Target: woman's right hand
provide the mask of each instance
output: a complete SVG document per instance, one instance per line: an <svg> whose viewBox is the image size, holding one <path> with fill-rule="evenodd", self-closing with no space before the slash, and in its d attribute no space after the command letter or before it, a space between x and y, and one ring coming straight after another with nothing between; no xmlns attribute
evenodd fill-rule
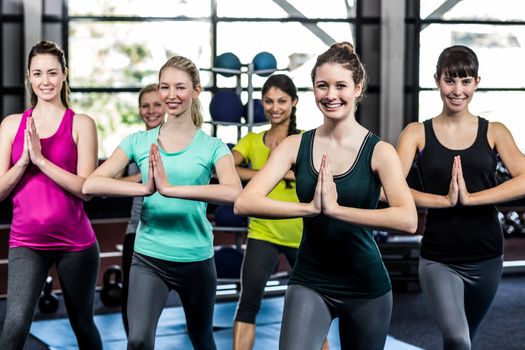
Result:
<svg viewBox="0 0 525 350"><path fill-rule="evenodd" d="M445 197L448 202L450 208L451 207L455 207L458 202L459 193L458 178L459 159L457 155L454 158L453 164L450 184L448 193Z"/></svg>
<svg viewBox="0 0 525 350"><path fill-rule="evenodd" d="M154 155L153 153L154 151L153 144L150 149L149 156L149 165L147 181L143 184L146 190L148 196L152 194L156 191L154 177L153 159Z"/></svg>
<svg viewBox="0 0 525 350"><path fill-rule="evenodd" d="M31 162L29 153L29 149L28 142L29 142L28 137L29 137L27 132L24 132L24 141L23 148L21 156L17 162L16 164L20 166L25 167Z"/></svg>
<svg viewBox="0 0 525 350"><path fill-rule="evenodd" d="M311 211L311 215L307 215L310 216L314 216L320 214L322 211L322 190L323 176L323 172L325 160L325 156L323 156L320 167L319 172L318 180L316 186L313 199L310 203Z"/></svg>

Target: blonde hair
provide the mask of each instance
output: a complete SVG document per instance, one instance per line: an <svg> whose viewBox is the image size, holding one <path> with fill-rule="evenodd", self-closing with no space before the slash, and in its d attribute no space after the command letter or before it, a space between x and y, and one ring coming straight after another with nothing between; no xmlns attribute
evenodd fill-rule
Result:
<svg viewBox="0 0 525 350"><path fill-rule="evenodd" d="M181 56L173 56L162 66L159 72L159 81L162 74L163 70L167 68L171 68L185 72L190 78L194 89L201 86L200 82L200 78L198 70L196 66L192 61L185 57ZM201 104L197 96L192 99L191 113L191 117L194 124L197 128L201 128L203 121L203 116Z"/></svg>

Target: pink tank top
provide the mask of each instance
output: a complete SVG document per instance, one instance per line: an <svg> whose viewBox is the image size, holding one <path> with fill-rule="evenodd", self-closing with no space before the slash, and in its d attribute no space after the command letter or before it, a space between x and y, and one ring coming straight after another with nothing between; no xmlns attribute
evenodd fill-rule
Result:
<svg viewBox="0 0 525 350"><path fill-rule="evenodd" d="M13 191L13 217L10 232L9 247L26 247L35 249L50 250L77 251L84 250L94 244L96 237L92 227L83 207L83 201L76 196L66 191L43 173L31 163ZM74 112L67 108L59 126L54 135L40 140L44 157L56 165L76 175L77 167L77 148L72 136L72 128ZM13 165L20 158L23 150L24 134L27 118L31 115L32 109L28 109L22 115L20 125L13 141L11 159Z"/></svg>

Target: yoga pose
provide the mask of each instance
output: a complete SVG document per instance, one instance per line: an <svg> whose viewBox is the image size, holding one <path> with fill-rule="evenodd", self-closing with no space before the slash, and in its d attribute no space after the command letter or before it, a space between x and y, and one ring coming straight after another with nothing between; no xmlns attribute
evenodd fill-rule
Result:
<svg viewBox="0 0 525 350"><path fill-rule="evenodd" d="M164 64L159 73L159 93L166 107L167 119L164 124L148 131L135 133L127 137L107 160L89 177L84 186L84 192L96 195L145 196L136 238L130 275L128 303L128 322L129 326L128 349L154 349L156 327L170 290L175 290L179 295L184 309L189 337L195 349L216 349L212 329L217 280L213 254L213 242L212 227L206 216L207 202L222 203L233 203L242 189L229 148L222 141L206 134L201 130L202 114L198 97L202 89L197 68L189 59L175 55ZM135 162L140 168L143 183L135 183L114 178L131 162ZM214 170L218 179L218 184L209 184Z"/></svg>
<svg viewBox="0 0 525 350"><path fill-rule="evenodd" d="M101 338L93 320L93 304L99 264L99 250L95 234L83 207L83 200L90 198L81 191L86 178L93 172L97 163L97 139L95 123L89 116L73 112L69 107L68 99L67 70L63 51L53 42L43 41L32 47L28 57L27 78L31 93L31 107L22 113L8 116L2 121L0 132L0 201L12 194L13 213L9 239L7 307L3 329L0 339L0 350L23 349L40 294L51 267L56 266L68 316L80 350L102 350Z"/></svg>
<svg viewBox="0 0 525 350"><path fill-rule="evenodd" d="M364 69L351 44L344 42L335 44L317 58L312 74L315 101L324 117L324 123L316 129L284 139L272 153L267 163L247 185L235 203L235 211L239 214L272 218L303 217L303 235L286 294L280 340L280 349L320 349L334 318L339 317L341 345L343 349L384 349L392 308L391 284L379 251L372 235L371 227L415 232L417 225L416 209L394 148L360 125L355 118L355 107L364 90L366 78ZM271 199L267 195L293 166L295 171L299 203ZM382 185L391 206L384 209L376 209Z"/></svg>
<svg viewBox="0 0 525 350"><path fill-rule="evenodd" d="M443 103L440 115L420 123L411 123L402 131L397 149L406 176L415 160L422 179L423 191L411 190L417 206L428 208L422 242L419 266L419 281L424 296L431 313L441 331L444 349L463 350L471 349L472 340L495 295L502 271L503 235L494 204L519 198L525 194L525 159L517 147L508 129L500 122L489 122L485 119L474 115L469 110L469 104L480 81L477 56L469 47L457 45L445 49L439 56L434 77ZM513 178L496 186L495 174L498 153Z"/></svg>

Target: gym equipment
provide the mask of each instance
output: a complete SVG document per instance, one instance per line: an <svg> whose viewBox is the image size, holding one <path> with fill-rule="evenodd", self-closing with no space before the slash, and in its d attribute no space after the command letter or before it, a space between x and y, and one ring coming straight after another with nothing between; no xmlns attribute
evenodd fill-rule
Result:
<svg viewBox="0 0 525 350"><path fill-rule="evenodd" d="M100 293L101 300L104 305L108 307L117 307L121 305L122 301L122 273L121 269L119 265L112 265L105 270L103 277L103 285L102 289Z"/></svg>
<svg viewBox="0 0 525 350"><path fill-rule="evenodd" d="M218 68L236 70L240 70L241 66L241 63L238 57L234 54L230 52L226 52L216 57L214 64L214 68ZM230 77L235 75L235 73L231 73L218 71L218 73L226 77Z"/></svg>
<svg viewBox="0 0 525 350"><path fill-rule="evenodd" d="M389 236L388 232L384 231L373 230L372 232L374 240L377 242L375 243L383 243L387 241Z"/></svg>
<svg viewBox="0 0 525 350"><path fill-rule="evenodd" d="M270 52L262 51L255 55L252 61L254 68L255 73L263 77L271 75L277 68L277 62L275 58ZM267 72L257 72L259 71L269 71Z"/></svg>
<svg viewBox="0 0 525 350"><path fill-rule="evenodd" d="M268 122L262 105L262 101L259 99L253 99L253 114L254 118L253 122L256 123L264 123ZM244 118L248 123L248 103L246 103L243 108L243 114Z"/></svg>
<svg viewBox="0 0 525 350"><path fill-rule="evenodd" d="M221 227L219 226L226 227L241 227L246 226L245 220L243 217L235 215L233 211L233 205L219 205L215 211L215 225Z"/></svg>
<svg viewBox="0 0 525 350"><path fill-rule="evenodd" d="M243 105L241 99L234 91L220 91L214 94L210 103L209 108L210 114L213 120L217 121L233 123L239 123L242 115L243 115Z"/></svg>
<svg viewBox="0 0 525 350"><path fill-rule="evenodd" d="M53 291L53 279L51 276L47 276L43 289L42 294L38 302L38 306L40 311L47 314L55 313L59 306L59 301L57 295Z"/></svg>

